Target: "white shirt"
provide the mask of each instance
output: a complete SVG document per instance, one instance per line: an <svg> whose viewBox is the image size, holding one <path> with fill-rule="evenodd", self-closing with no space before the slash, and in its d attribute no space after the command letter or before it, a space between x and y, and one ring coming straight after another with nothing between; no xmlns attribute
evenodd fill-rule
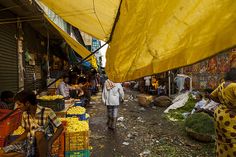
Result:
<svg viewBox="0 0 236 157"><path fill-rule="evenodd" d="M114 83L115 86L113 88L109 89L106 88L106 84L107 80L104 85L104 87L102 95L102 100L105 105L110 106L118 106L120 103L120 98L124 99L124 93L123 88L120 83Z"/></svg>
<svg viewBox="0 0 236 157"><path fill-rule="evenodd" d="M62 81L58 87L57 91L55 92L58 94L63 96L64 97L69 97L70 96L69 93L70 86L63 81Z"/></svg>
<svg viewBox="0 0 236 157"><path fill-rule="evenodd" d="M216 110L214 109L220 104L215 102L216 101L210 100L210 102L206 104L203 108L203 109L207 109L212 111Z"/></svg>
<svg viewBox="0 0 236 157"><path fill-rule="evenodd" d="M202 100L196 103L194 108L191 113L192 114L197 110L195 109L200 109L204 107L206 104L207 103L206 100L202 99Z"/></svg>
<svg viewBox="0 0 236 157"><path fill-rule="evenodd" d="M150 86L151 84L151 76L146 76L148 77L144 77L145 82L145 86Z"/></svg>

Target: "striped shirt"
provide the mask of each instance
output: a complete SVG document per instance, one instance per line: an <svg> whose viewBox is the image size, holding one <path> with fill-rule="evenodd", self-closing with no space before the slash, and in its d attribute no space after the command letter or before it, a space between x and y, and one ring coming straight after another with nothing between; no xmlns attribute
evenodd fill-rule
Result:
<svg viewBox="0 0 236 157"><path fill-rule="evenodd" d="M29 130L28 137L30 138L35 137L35 132L38 131L44 132L46 135L51 136L52 133L54 128L58 128L61 124L61 121L57 118L55 113L52 109L44 107L37 105L37 107L35 117L33 117L25 111L22 115L22 124L21 122L22 127Z"/></svg>

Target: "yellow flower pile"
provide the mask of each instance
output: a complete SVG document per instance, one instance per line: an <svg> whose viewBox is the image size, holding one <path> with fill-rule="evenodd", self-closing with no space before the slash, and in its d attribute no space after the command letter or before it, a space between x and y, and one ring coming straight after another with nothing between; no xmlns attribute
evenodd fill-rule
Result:
<svg viewBox="0 0 236 157"><path fill-rule="evenodd" d="M67 114L71 115L74 114L83 114L87 111L86 110L84 107L78 106L77 106L70 108L67 112Z"/></svg>
<svg viewBox="0 0 236 157"><path fill-rule="evenodd" d="M76 132L89 131L89 127L88 122L84 121L79 121L78 118L70 117L66 118L61 118L60 120L64 121L68 121L67 122L66 132L71 132L69 133Z"/></svg>
<svg viewBox="0 0 236 157"><path fill-rule="evenodd" d="M20 135L24 133L25 129L21 126L19 126L13 133L12 135Z"/></svg>
<svg viewBox="0 0 236 157"><path fill-rule="evenodd" d="M49 96L51 95L48 95L44 96L38 97L38 99L43 100L50 101L51 100L61 99L65 98L61 95L55 95Z"/></svg>

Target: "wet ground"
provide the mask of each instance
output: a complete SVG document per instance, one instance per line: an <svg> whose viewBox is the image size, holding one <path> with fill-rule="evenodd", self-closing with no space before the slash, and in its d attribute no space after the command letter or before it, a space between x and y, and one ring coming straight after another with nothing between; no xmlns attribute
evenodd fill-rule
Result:
<svg viewBox="0 0 236 157"><path fill-rule="evenodd" d="M168 120L163 113L166 108L152 107L144 108L139 105L136 98L137 92L126 90L126 101L119 107L119 121L117 124L117 128L114 132L108 129L106 125L106 107L101 102L101 93L99 93L95 96L92 97L92 104L88 107L88 111L91 117L90 122L91 133L90 142L93 148L91 157L214 157L214 143L203 143L195 141L188 137L184 130L184 126L183 122L173 122Z"/></svg>

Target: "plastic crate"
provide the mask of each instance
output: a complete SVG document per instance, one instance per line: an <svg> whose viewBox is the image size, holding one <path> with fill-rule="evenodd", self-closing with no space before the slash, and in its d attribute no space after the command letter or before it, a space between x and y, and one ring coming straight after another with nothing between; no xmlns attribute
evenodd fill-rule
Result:
<svg viewBox="0 0 236 157"><path fill-rule="evenodd" d="M40 100L39 98L38 102L39 101L40 106L51 108L54 112L55 110L56 112L61 111L65 109L65 103L64 99L49 100Z"/></svg>
<svg viewBox="0 0 236 157"><path fill-rule="evenodd" d="M90 150L83 150L79 151L69 151L65 152L65 157L90 157Z"/></svg>
<svg viewBox="0 0 236 157"><path fill-rule="evenodd" d="M64 157L65 147L65 134L64 131L54 143L53 143L51 151L51 156L54 157Z"/></svg>
<svg viewBox="0 0 236 157"><path fill-rule="evenodd" d="M9 135L15 130L18 128L21 123L21 120L22 112L19 110L16 111L7 117L6 119L2 120L5 116L11 112L13 111L11 110L0 109L0 138L5 138Z"/></svg>
<svg viewBox="0 0 236 157"><path fill-rule="evenodd" d="M86 113L82 114L67 114L67 117L78 117L79 120L86 120Z"/></svg>
<svg viewBox="0 0 236 157"><path fill-rule="evenodd" d="M65 151L73 151L84 150L89 148L89 131L85 131L81 132L75 132L71 133L67 132L65 134Z"/></svg>
<svg viewBox="0 0 236 157"><path fill-rule="evenodd" d="M75 101L74 106L83 106L83 102L81 101Z"/></svg>
<svg viewBox="0 0 236 157"><path fill-rule="evenodd" d="M0 147L4 147L6 144L7 138L0 138Z"/></svg>

